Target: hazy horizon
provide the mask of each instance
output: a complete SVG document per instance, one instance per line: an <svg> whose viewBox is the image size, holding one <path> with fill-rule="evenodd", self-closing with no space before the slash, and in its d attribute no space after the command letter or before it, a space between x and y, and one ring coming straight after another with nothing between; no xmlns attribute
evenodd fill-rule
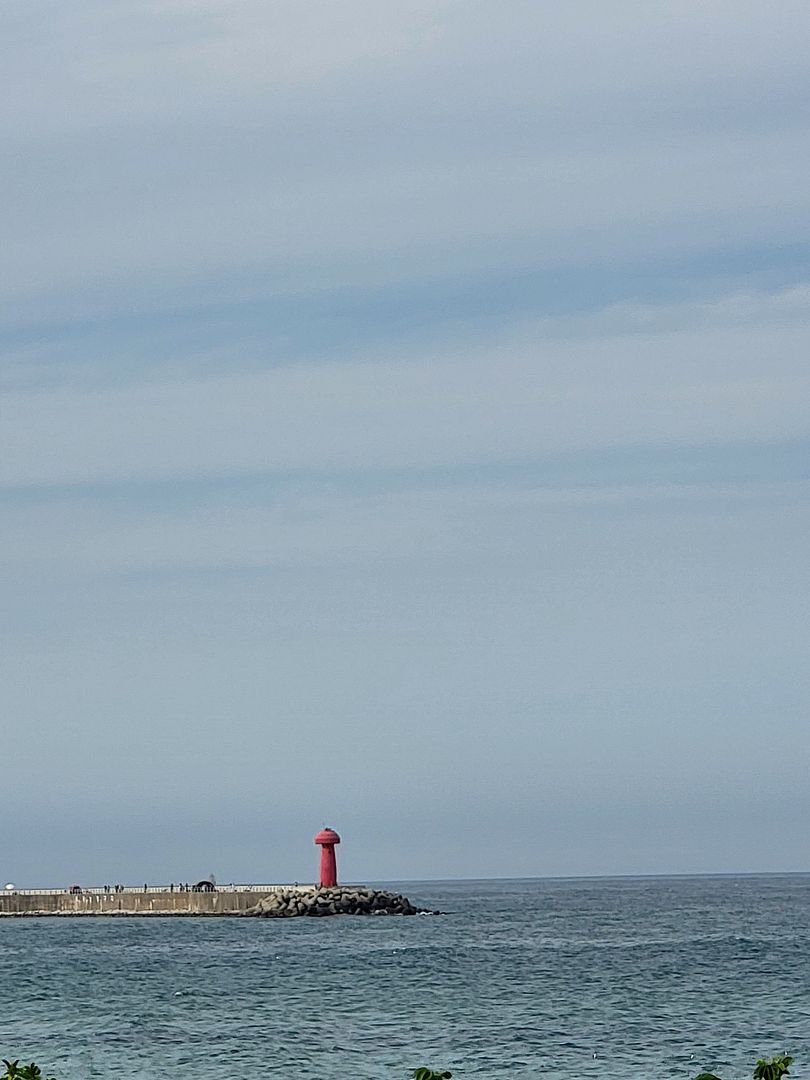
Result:
<svg viewBox="0 0 810 1080"><path fill-rule="evenodd" d="M251 0L12 1L5 6L0 103L6 218L0 260L0 447L3 752L6 807L0 831L0 884L183 880L312 879L318 859L312 838L325 821L341 833L340 874L354 880L810 871L805 824L809 818L810 289L807 4L595 2L551 8L531 2Z"/></svg>

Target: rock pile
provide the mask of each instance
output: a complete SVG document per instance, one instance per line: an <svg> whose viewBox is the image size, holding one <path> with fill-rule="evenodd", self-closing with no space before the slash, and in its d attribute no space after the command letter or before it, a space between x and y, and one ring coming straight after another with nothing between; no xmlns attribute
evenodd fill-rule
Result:
<svg viewBox="0 0 810 1080"><path fill-rule="evenodd" d="M338 887L308 890L296 889L284 889L264 898L246 914L272 918L285 918L302 916L319 917L344 914L349 915L415 915L424 911L412 905L406 897L391 892L362 887Z"/></svg>

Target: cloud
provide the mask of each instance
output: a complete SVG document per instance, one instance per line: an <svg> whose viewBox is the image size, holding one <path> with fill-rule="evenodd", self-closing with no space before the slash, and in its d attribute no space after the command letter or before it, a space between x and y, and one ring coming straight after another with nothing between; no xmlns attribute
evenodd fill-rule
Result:
<svg viewBox="0 0 810 1080"><path fill-rule="evenodd" d="M9 151L2 183L14 211L4 227L1 300L7 325L164 305L168 296L226 286L228 277L271 277L274 291L449 276L478 267L550 267L711 251L734 244L791 244L808 214L808 201L794 174L809 159L802 104L806 89L800 43L808 9L789 3L768 14L750 3L731 14L691 2L674 9L628 3L551 12L534 4L372 3L356 0L346 5L273 3L15 5L6 41L7 105L0 124Z"/></svg>
<svg viewBox="0 0 810 1080"><path fill-rule="evenodd" d="M6 216L0 260L0 324L5 340L0 458L4 491L4 650L9 798L24 798L36 773L44 813L85 836L88 799L115 796L122 817L193 803L220 863L232 843L213 819L245 821L245 850L263 850L274 801L299 806L303 776L321 804L374 831L381 804L422 838L406 872L441 872L448 805L479 828L487 866L458 866L459 872L537 872L526 828L575 802L581 828L562 863L568 871L643 869L629 848L645 842L654 869L717 868L716 855L691 826L709 788L736 822L750 801L750 779L801 786L806 746L808 529L805 465L810 409L807 225L806 3L597 1L555 6L528 0L345 0L80 0L10 0L0 43L0 124ZM648 823L673 813L692 846L678 867L652 849ZM791 861L791 848L744 841L738 863ZM161 866L152 819L127 856ZM772 836L801 815L775 808ZM413 777L434 802L413 809ZM33 859L27 836L6 861ZM621 838L604 857L592 836Z"/></svg>
<svg viewBox="0 0 810 1080"><path fill-rule="evenodd" d="M112 8L97 1L67 6L42 1L10 4L8 31L4 36L10 74L22 76L21 115L8 111L6 122L36 138L38 125L73 131L141 117L172 122L178 115L214 117L262 104L265 112L294 105L283 91L294 89L299 101L324 115L347 103L352 113L396 110L404 117L409 100L421 120L429 102L432 113L475 110L483 125L490 118L478 110L528 104L579 118L596 110L597 95L602 94L602 118L646 107L658 123L696 97L707 114L745 92L750 118L780 89L783 109L804 69L799 29L807 23L806 6L793 0L768 13L755 3L652 5L626 0L607 9L597 2L551 10L524 0L504 7L489 0L471 5L454 0L409 0L395 5L353 0L338 7L324 0L302 5L286 0L266 4L256 0L148 3L126 0ZM63 91L59 98L48 97L53 84Z"/></svg>
<svg viewBox="0 0 810 1080"><path fill-rule="evenodd" d="M407 814L409 778L417 771L428 788L447 773L486 802L507 783L526 807L537 806L537 787L562 796L575 773L587 818L642 771L635 797L656 805L662 789L689 799L709 781L733 799L762 756L762 717L768 717L766 774L782 771L781 750L791 745L791 777L803 767L808 528L806 483L579 489L553 491L513 482L330 494L327 487L269 495L201 492L183 508L171 500L162 510L103 495L40 501L6 514L6 633L3 651L9 713L27 717L8 734L6 752L16 761L35 759L57 797L76 780L62 766L71 759L91 791L113 784L127 802L150 784L171 802L209 783L226 799L270 788L281 799L294 795L303 772L328 798L341 798L329 773L362 800L382 793ZM312 760L312 742L340 734L328 764ZM462 793L444 784L440 790L456 804Z"/></svg>
<svg viewBox="0 0 810 1080"><path fill-rule="evenodd" d="M293 568L437 565L452 559L486 560L492 565L513 565L522 542L521 530L541 521L597 521L697 515L755 513L758 508L795 517L807 499L807 484L801 480L735 483L730 482L546 485L513 479L497 483L455 482L429 478L399 486L381 479L372 491L337 491L327 480L290 480L255 494L248 503L228 492L197 492L183 505L148 506L133 496L115 505L88 493L66 501L44 491L36 501L8 509L4 515L8 573L45 578L95 578L100 575L211 573Z"/></svg>
<svg viewBox="0 0 810 1080"><path fill-rule="evenodd" d="M770 299L735 297L714 305L687 306L674 327L674 312L631 308L625 319L635 330L572 339L543 338L543 326L479 346L441 343L413 354L342 359L164 381L159 376L117 387L32 389L8 393L2 437L2 479L5 484L50 484L302 470L352 470L414 468L528 459L565 450L670 442L691 443L798 438L808 433L810 382L805 363L810 335L796 315L808 299L804 290ZM687 328L691 311L701 328Z"/></svg>

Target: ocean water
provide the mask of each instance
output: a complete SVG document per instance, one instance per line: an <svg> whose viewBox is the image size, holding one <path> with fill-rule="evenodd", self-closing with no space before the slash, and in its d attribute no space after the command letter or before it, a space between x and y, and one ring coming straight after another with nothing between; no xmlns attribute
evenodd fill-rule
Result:
<svg viewBox="0 0 810 1080"><path fill-rule="evenodd" d="M787 1050L796 1056L795 1076L810 1076L810 876L546 880L399 884L413 901L449 912L442 916L273 921L246 919L0 919L0 1056L36 1060L62 1080L85 1078L254 1078L279 1075L324 1079L406 1077L418 1065L452 1070L457 1080L481 1077L692 1077L707 1068L730 1080L749 1076L755 1058Z"/></svg>

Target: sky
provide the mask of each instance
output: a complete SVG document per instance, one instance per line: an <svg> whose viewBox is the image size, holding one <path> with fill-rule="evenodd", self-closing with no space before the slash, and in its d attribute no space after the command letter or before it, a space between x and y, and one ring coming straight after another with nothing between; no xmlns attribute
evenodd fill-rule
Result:
<svg viewBox="0 0 810 1080"><path fill-rule="evenodd" d="M611 0L342 0L6 0L0 36L0 339L0 445L3 789L0 879L24 886L182 880L307 881L317 872L313 834L326 823L341 832L340 872L351 881L507 876L810 871L809 777L810 169L807 0Z"/></svg>

